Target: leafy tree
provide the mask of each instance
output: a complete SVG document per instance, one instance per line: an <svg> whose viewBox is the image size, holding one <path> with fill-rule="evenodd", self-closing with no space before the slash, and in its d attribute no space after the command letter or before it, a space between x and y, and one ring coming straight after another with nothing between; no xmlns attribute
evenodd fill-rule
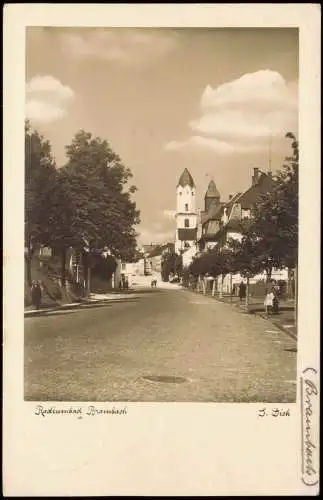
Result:
<svg viewBox="0 0 323 500"><path fill-rule="evenodd" d="M62 256L62 272L66 255L66 243L80 249L86 247L90 254L93 249L102 249L107 246L114 256L127 260L132 260L136 255L136 234L134 226L140 222L138 210L132 196L136 190L135 186L126 187L132 176L131 171L124 166L120 158L111 148L108 142L81 130L75 136L70 145L66 146L67 163L59 172L60 193L61 203L57 205L56 219L58 223L59 230L55 236L55 246L61 250Z"/></svg>
<svg viewBox="0 0 323 500"><path fill-rule="evenodd" d="M31 285L31 261L35 250L39 244L47 244L51 235L51 228L49 224L53 214L53 202L57 185L57 172L49 141L40 135L38 131L32 129L30 124L27 120L25 123L25 238L26 256L27 276L28 284Z"/></svg>
<svg viewBox="0 0 323 500"><path fill-rule="evenodd" d="M166 253L162 256L161 265L161 277L164 282L167 282L169 279L169 275L173 273L174 275L176 254L172 252L173 253Z"/></svg>
<svg viewBox="0 0 323 500"><path fill-rule="evenodd" d="M277 173L275 190L261 197L255 209L254 219L244 233L241 242L231 241L229 245L236 255L236 266L242 275L253 275L266 270L267 280L270 280L273 267L294 267L297 261L298 241L298 171L299 149L298 142L293 134L289 132L285 137L291 140L292 156L286 158L286 162L283 166L282 170Z"/></svg>
<svg viewBox="0 0 323 500"><path fill-rule="evenodd" d="M190 273L196 276L200 275L204 276L208 275L216 278L221 275L224 275L232 271L233 260L232 259L232 252L226 248L222 248L217 246L200 255L193 259L193 261L189 267Z"/></svg>
<svg viewBox="0 0 323 500"><path fill-rule="evenodd" d="M177 254L175 258L174 265L174 274L178 276L179 277L181 277L183 272L183 258L181 254Z"/></svg>

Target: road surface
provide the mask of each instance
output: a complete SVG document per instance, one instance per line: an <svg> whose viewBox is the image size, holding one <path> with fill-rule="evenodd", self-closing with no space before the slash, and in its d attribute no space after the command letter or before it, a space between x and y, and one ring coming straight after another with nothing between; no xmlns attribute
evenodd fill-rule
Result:
<svg viewBox="0 0 323 500"><path fill-rule="evenodd" d="M25 399L31 401L88 401L221 402L264 402L281 403L294 402L296 397L296 343L284 333L262 318L245 314L231 306L186 290L157 289L139 291L136 296L117 303L85 306L78 309L57 312L25 319Z"/></svg>

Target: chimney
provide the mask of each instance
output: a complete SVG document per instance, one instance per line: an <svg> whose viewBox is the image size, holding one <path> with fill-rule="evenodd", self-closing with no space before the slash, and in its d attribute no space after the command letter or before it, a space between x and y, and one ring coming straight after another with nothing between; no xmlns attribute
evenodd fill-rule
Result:
<svg viewBox="0 0 323 500"><path fill-rule="evenodd" d="M254 168L254 175L252 177L252 185L254 185L258 183L259 177L259 168Z"/></svg>

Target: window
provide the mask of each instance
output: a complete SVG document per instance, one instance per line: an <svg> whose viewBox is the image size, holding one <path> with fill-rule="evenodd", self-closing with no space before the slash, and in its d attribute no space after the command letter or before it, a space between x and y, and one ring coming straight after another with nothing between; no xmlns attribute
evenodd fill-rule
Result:
<svg viewBox="0 0 323 500"><path fill-rule="evenodd" d="M249 219L251 215L251 213L250 209L242 209L241 214L242 219Z"/></svg>
<svg viewBox="0 0 323 500"><path fill-rule="evenodd" d="M186 228L190 227L189 226L189 219L185 219L184 222L185 229Z"/></svg>
<svg viewBox="0 0 323 500"><path fill-rule="evenodd" d="M186 203L185 206L185 211L188 211L188 203Z"/></svg>

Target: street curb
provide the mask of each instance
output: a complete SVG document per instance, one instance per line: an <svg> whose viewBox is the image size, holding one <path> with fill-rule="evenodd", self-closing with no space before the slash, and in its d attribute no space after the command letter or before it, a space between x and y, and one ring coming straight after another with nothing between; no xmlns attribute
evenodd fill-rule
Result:
<svg viewBox="0 0 323 500"><path fill-rule="evenodd" d="M257 313L252 313L252 312L249 314L253 314L256 316L261 317L266 320L279 329L285 333L294 340L297 341L297 335L295 335L286 328L279 324L271 321L265 315Z"/></svg>
<svg viewBox="0 0 323 500"><path fill-rule="evenodd" d="M24 316L25 318L37 316L43 316L56 311L63 310L71 310L79 308L82 308L82 306L86 306L90 304L106 303L110 303L117 302L121 300L125 300L122 298L119 298L115 299L100 299L88 301L84 301L76 304L66 305L62 305L51 308L39 310L40 311L26 311L24 312Z"/></svg>

